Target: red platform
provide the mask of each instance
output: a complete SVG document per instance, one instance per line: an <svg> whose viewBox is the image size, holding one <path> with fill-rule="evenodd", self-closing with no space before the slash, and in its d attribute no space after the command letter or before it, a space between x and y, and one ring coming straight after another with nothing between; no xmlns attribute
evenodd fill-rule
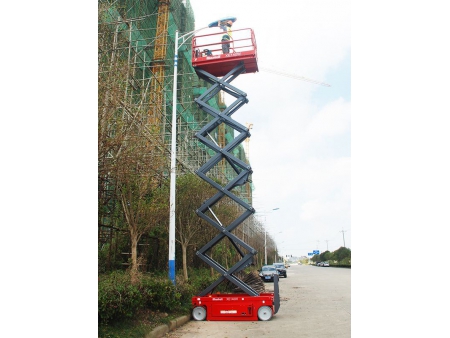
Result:
<svg viewBox="0 0 450 338"><path fill-rule="evenodd" d="M253 73L258 71L257 58L257 48L254 33L252 29L248 28L246 29L233 30L232 34L233 38L230 42L230 46L229 53L224 53L222 49L224 42L220 41L225 32L212 33L211 34L196 36L192 39L192 65L201 69L217 77L224 76L241 62L244 63L245 73Z"/></svg>
<svg viewBox="0 0 450 338"><path fill-rule="evenodd" d="M269 320L275 312L273 301L274 301L274 293L262 293L258 296L250 296L246 294L213 294L206 296L198 296L192 297L192 303L194 308L193 312L193 316L195 320L228 321L248 321Z"/></svg>

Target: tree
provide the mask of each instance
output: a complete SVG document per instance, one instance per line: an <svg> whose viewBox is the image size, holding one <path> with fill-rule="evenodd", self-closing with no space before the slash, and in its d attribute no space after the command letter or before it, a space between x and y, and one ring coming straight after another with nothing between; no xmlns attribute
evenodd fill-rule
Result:
<svg viewBox="0 0 450 338"><path fill-rule="evenodd" d="M199 235L199 232L208 227L208 223L206 222L198 216L195 211L199 208L202 202L214 194L214 189L207 183L194 174L187 174L182 176L177 177L176 188L177 192L176 197L176 216L177 222L176 231L178 235L176 241L180 243L182 251L183 273L184 279L188 281L187 260L187 249L195 237Z"/></svg>
<svg viewBox="0 0 450 338"><path fill-rule="evenodd" d="M138 279L138 256L137 247L141 236L160 224L166 222L169 214L167 189L157 185L152 178L147 174L139 175L124 175L124 177L119 176L118 183L118 196L121 202L124 216L130 233L131 251L131 263L130 270L132 283L137 283Z"/></svg>
<svg viewBox="0 0 450 338"><path fill-rule="evenodd" d="M347 248L343 247L340 247L340 248L333 252L333 258L339 262L347 258L350 259L351 257L351 250Z"/></svg>
<svg viewBox="0 0 450 338"><path fill-rule="evenodd" d="M332 258L332 254L331 252L327 250L320 254L320 261L328 261Z"/></svg>
<svg viewBox="0 0 450 338"><path fill-rule="evenodd" d="M320 255L316 254L311 258L312 261L316 263L316 262L320 262L321 261L320 259Z"/></svg>

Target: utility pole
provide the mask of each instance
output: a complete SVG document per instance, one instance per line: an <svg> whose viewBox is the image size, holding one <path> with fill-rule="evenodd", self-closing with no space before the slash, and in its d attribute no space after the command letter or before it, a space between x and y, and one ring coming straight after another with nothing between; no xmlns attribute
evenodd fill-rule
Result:
<svg viewBox="0 0 450 338"><path fill-rule="evenodd" d="M343 230L339 232L342 232L343 236L344 248L345 246L345 241L344 232L347 232L342 229Z"/></svg>
<svg viewBox="0 0 450 338"><path fill-rule="evenodd" d="M325 240L327 244L327 252L328 250L328 240Z"/></svg>

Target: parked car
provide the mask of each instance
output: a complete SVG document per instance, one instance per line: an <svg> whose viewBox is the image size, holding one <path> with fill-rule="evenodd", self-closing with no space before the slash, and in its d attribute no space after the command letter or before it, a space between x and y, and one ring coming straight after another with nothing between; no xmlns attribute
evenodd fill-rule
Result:
<svg viewBox="0 0 450 338"><path fill-rule="evenodd" d="M275 263L273 264L278 271L279 275L280 276L284 276L282 277L287 278L287 271L285 267L284 263Z"/></svg>
<svg viewBox="0 0 450 338"><path fill-rule="evenodd" d="M316 266L323 266L323 262L318 262L317 261Z"/></svg>
<svg viewBox="0 0 450 338"><path fill-rule="evenodd" d="M262 279L264 282L273 281L275 275L279 275L278 271L277 270L274 265L265 265L267 266L262 266L261 270L259 270L259 275Z"/></svg>
<svg viewBox="0 0 450 338"><path fill-rule="evenodd" d="M321 266L328 267L330 266L329 263L330 262L323 262L323 265Z"/></svg>

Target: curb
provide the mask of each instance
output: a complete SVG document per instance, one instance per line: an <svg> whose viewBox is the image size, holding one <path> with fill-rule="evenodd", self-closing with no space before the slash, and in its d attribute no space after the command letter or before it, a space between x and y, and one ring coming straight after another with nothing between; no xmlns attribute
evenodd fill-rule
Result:
<svg viewBox="0 0 450 338"><path fill-rule="evenodd" d="M145 338L158 338L162 337L167 333L174 330L179 327L187 323L190 319L190 315L186 315L177 318L173 320L171 320L169 324L164 324L159 326L155 328L150 332L145 335Z"/></svg>

